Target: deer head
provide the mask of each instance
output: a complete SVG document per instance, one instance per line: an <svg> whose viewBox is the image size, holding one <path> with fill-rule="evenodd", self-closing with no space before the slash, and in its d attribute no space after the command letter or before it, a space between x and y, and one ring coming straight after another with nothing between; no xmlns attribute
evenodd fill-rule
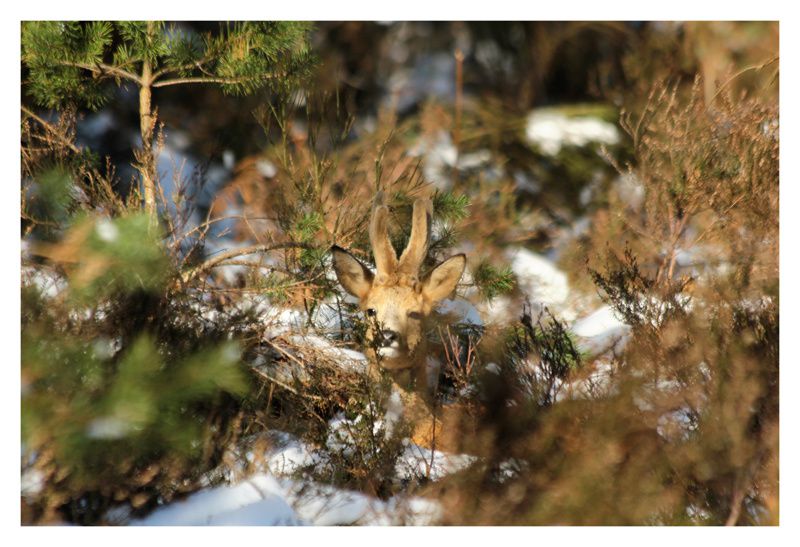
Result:
<svg viewBox="0 0 800 547"><path fill-rule="evenodd" d="M436 303L448 296L455 288L465 268L466 258L463 254L452 256L421 276L419 271L427 253L431 230L432 204L429 199L418 199L414 202L410 239L399 259L390 241L387 229L388 211L379 194L370 222L369 235L375 259L376 272L374 273L348 252L335 245L332 250L334 269L339 281L346 291L359 299L359 306L371 320L367 335L368 341L375 348L382 366L387 369L404 369L414 366L416 357L424 346L424 321L430 314Z"/></svg>

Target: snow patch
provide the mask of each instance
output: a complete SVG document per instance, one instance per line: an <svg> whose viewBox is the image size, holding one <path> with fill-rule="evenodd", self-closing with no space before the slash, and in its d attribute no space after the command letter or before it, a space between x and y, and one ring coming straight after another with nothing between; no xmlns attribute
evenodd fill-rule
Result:
<svg viewBox="0 0 800 547"><path fill-rule="evenodd" d="M554 111L542 109L534 111L527 117L526 134L527 139L539 147L543 153L553 156L557 155L564 146L574 146L581 147L593 142L609 145L616 145L620 139L620 135L616 126L598 118L586 116L578 117L570 117Z"/></svg>
<svg viewBox="0 0 800 547"><path fill-rule="evenodd" d="M21 491L21 495L29 499L35 499L42 490L45 484L45 478L42 472L37 469L29 468L22 472L20 485Z"/></svg>
<svg viewBox="0 0 800 547"><path fill-rule="evenodd" d="M325 338L317 335L309 334L296 334L287 337L290 342L300 347L298 350L301 359L306 359L302 348L307 348L325 356L327 358L338 363L345 369L360 373L365 373L368 365L368 358L361 352L336 346L332 342Z"/></svg>
<svg viewBox="0 0 800 547"><path fill-rule="evenodd" d="M455 299L446 299L440 302L434 311L447 317L448 322L462 324L478 326L483 326L483 322L480 314L474 305L464 299L459 298Z"/></svg>
<svg viewBox="0 0 800 547"><path fill-rule="evenodd" d="M313 451L307 444L300 441L291 435L285 432L273 431L270 436L273 438L273 447L267 452L265 464L268 470L275 475L290 475L305 467L317 463L318 459L314 456Z"/></svg>
<svg viewBox="0 0 800 547"><path fill-rule="evenodd" d="M562 317L567 310L565 305L569 295L569 286L566 274L559 269L549 260L542 256L521 247L510 251L511 268L516 276L519 289L530 298L533 303L558 309L562 312Z"/></svg>
<svg viewBox="0 0 800 547"><path fill-rule="evenodd" d="M578 337L577 344L580 350L593 354L598 354L612 349L621 350L630 334L630 326L621 321L615 311L607 304L587 316L573 323L571 331Z"/></svg>
<svg viewBox="0 0 800 547"><path fill-rule="evenodd" d="M442 516L442 507L435 501L417 497L396 496L385 501L357 492L339 489L332 486L277 477L262 472L234 485L203 489L181 501L173 502L158 509L143 519L132 521L132 525L159 525L182 526L213 525L301 525L305 524L321 526L336 525L426 525L435 524Z"/></svg>
<svg viewBox="0 0 800 547"><path fill-rule="evenodd" d="M506 296L499 296L490 301L479 303L480 315L486 319L487 323L494 325L505 325L515 320L519 317L518 308L514 306L512 299Z"/></svg>
<svg viewBox="0 0 800 547"><path fill-rule="evenodd" d="M477 457L467 454L451 454L419 446L405 438L404 443L404 452L398 459L395 470L399 479L411 480L422 477L435 481L441 479L447 475L463 470L477 461Z"/></svg>
<svg viewBox="0 0 800 547"><path fill-rule="evenodd" d="M45 298L53 299L57 297L67 289L68 285L65 279L55 272L42 268L29 267L22 267L22 286L34 286L40 293Z"/></svg>
<svg viewBox="0 0 800 547"><path fill-rule="evenodd" d="M594 363L594 369L589 376L583 379L568 383L562 390L557 393L556 400L560 401L568 399L595 399L601 397L610 396L616 393L616 386L614 382L614 378L615 368L613 364L607 361L601 360Z"/></svg>
<svg viewBox="0 0 800 547"><path fill-rule="evenodd" d="M181 501L173 502L156 510L145 518L131 522L131 525L158 525L181 526L216 525L283 525L300 523L297 515L285 498L284 490L275 478L267 475L256 475L241 483L233 486L222 486L198 492Z"/></svg>
<svg viewBox="0 0 800 547"><path fill-rule="evenodd" d="M437 502L417 497L394 496L385 502L362 493L337 489L327 485L312 485L286 481L287 487L287 498L303 522L319 526L340 525L431 525L441 518L442 508Z"/></svg>

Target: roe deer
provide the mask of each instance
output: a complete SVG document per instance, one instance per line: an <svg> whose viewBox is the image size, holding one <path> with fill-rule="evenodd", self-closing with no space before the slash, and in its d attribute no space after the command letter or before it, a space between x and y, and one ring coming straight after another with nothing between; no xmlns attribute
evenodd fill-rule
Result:
<svg viewBox="0 0 800 547"><path fill-rule="evenodd" d="M432 203L428 198L414 201L410 239L399 259L390 241L387 228L389 210L382 202L382 194L378 194L369 227L369 236L375 259L376 270L375 274L351 254L338 246L332 247L333 266L338 279L346 291L359 299L359 306L371 320L367 335L371 359L380 367L390 372L396 383L405 389L416 383L416 390L426 396L428 392L426 362L427 352L426 321L435 305L453 292L465 268L466 258L464 254L452 256L421 276L419 271L427 253L430 237L432 214Z"/></svg>

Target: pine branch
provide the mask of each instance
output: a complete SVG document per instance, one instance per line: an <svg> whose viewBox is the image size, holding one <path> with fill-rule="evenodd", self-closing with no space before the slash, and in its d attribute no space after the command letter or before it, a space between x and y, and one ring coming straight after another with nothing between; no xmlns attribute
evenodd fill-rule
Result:
<svg viewBox="0 0 800 547"><path fill-rule="evenodd" d="M155 88L186 84L203 84L214 83L232 85L239 84L251 81L256 81L263 78L270 79L274 77L273 75L266 75L264 76L246 78L228 78L206 77L193 77L169 79L156 82L151 86Z"/></svg>
<svg viewBox="0 0 800 547"><path fill-rule="evenodd" d="M172 73L176 73L193 68L195 68L201 71L205 72L202 66L204 62L208 62L208 59L200 59L202 60L195 61L178 66L167 66L153 73L152 77L154 81L158 80L162 76Z"/></svg>
<svg viewBox="0 0 800 547"><path fill-rule="evenodd" d="M88 70L96 74L105 75L112 75L132 81L140 85L144 84L139 76L117 67L101 63L90 64L74 62L62 60L58 62L65 66L70 66Z"/></svg>

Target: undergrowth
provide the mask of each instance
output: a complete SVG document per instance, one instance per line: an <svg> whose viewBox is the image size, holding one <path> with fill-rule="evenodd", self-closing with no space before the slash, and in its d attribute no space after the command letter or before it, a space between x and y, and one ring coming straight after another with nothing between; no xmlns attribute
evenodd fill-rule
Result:
<svg viewBox="0 0 800 547"><path fill-rule="evenodd" d="M243 159L210 203L200 206L204 176L173 180L174 192L157 196L159 225L153 226L135 181L121 181L112 162L75 143L81 116L76 102L46 116L23 104L21 212L22 258L22 466L24 523L107 524L109 509L123 505L136 517L192 492L257 470L271 432L286 431L313 447L313 464L296 470L295 478L391 498L396 495L423 495L440 501L445 524L774 524L778 523L779 301L778 244L778 107L766 64L754 70L759 87L735 79L717 89L704 78L650 78L654 67L631 50L616 69L632 78L623 89L601 90L622 107L619 124L628 134L615 150L569 149L550 157L525 140L519 111L490 97L465 101L457 113L434 99L405 115L380 107L370 130L361 129L332 93L276 88L253 114L266 139L258 155ZM408 242L414 198L432 197L434 231L423 271L456 250L468 253L470 266L455 295L479 305L507 296L507 325L471 325L436 314L428 330L431 353L442 364L429 405L432 418L445 422L448 442L476 458L455 473L433 480L429 469L399 479L398 469L417 425L404 413L391 378L336 350L368 351L365 334L368 319L340 289L331 273L329 249L343 246L367 264L373 263L367 232L370 208L378 190L388 197L391 243L400 250ZM588 353L559 311L524 302L505 250L520 245L543 252L568 236L561 265L570 267L570 280L610 308L629 331L625 343L598 354ZM533 52L566 39L558 25L540 35L526 31ZM443 140L457 147L456 161L436 163L424 154ZM654 38L648 49L669 60L678 53ZM154 122L154 150L163 145L165 128ZM579 215L588 228L572 237L568 228ZM297 324L288 328L276 314L290 311ZM556 189L538 194L532 179ZM692 74L714 72L700 65L687 68ZM529 89L544 87L540 74ZM591 200L578 198L589 187Z"/></svg>

